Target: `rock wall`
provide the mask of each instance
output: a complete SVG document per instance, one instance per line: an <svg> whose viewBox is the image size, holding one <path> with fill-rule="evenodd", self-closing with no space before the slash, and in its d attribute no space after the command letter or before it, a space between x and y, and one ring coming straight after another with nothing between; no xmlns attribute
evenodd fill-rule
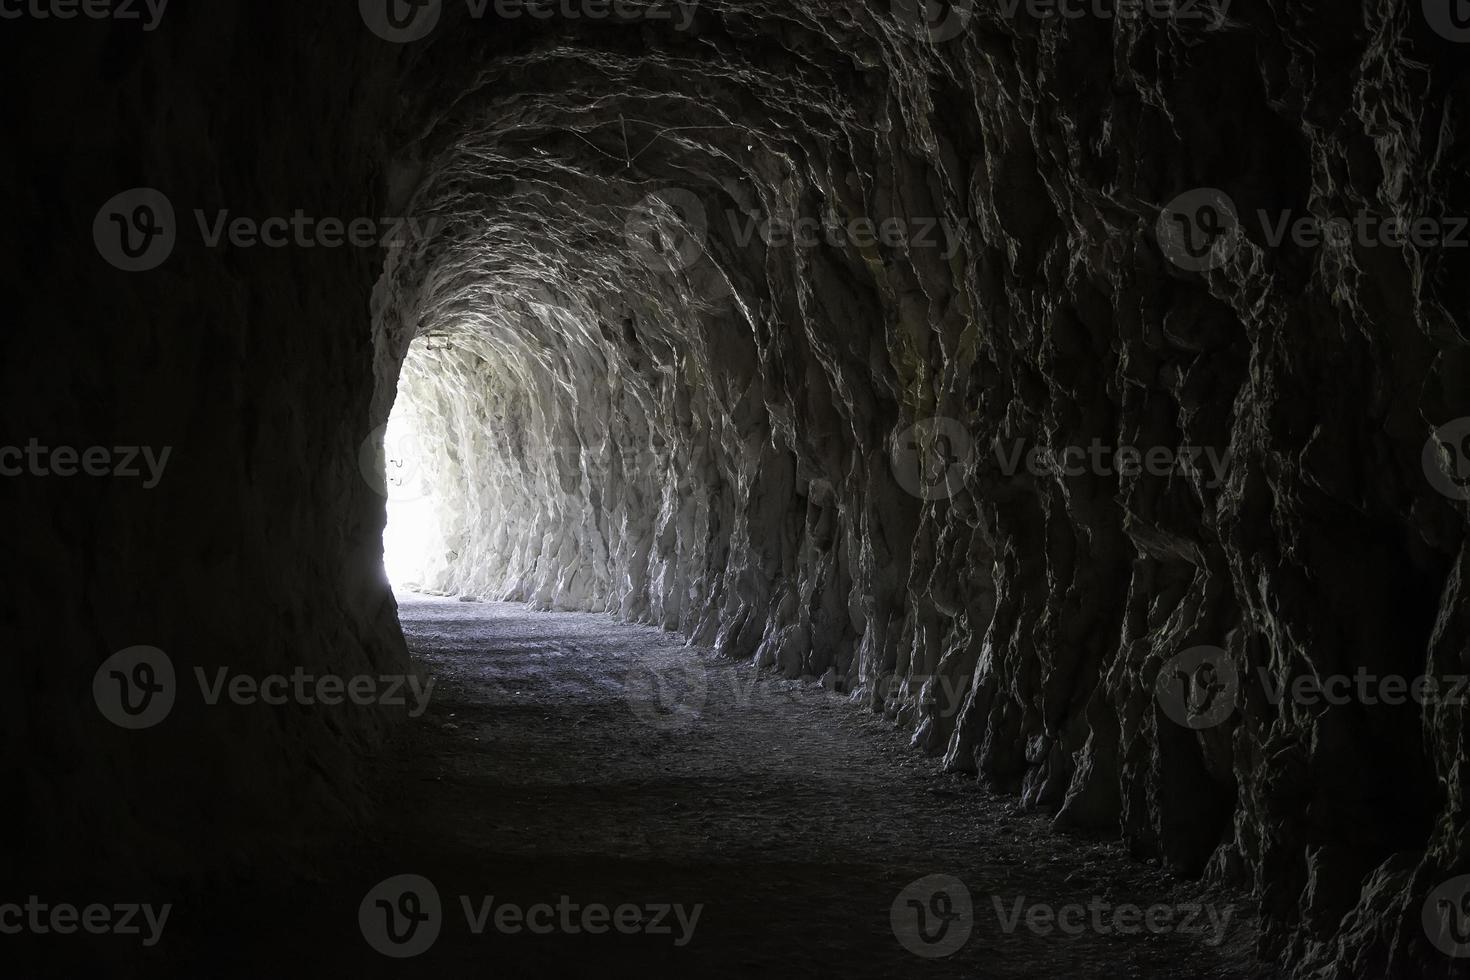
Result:
<svg viewBox="0 0 1470 980"><path fill-rule="evenodd" d="M136 896L140 881L204 878L260 860L309 862L314 841L346 834L363 813L361 789L375 747L397 711L206 702L194 675L341 675L401 673L409 662L380 562L384 501L358 471L357 450L374 418L386 418L397 362L373 334L369 297L382 263L375 249L212 246L205 234L223 209L230 219L392 213L381 165L393 67L351 11L259 3L172 9L153 32L132 21L5 19L3 63L17 132L32 134L0 162L14 211L4 254L20 313L3 333L4 445L85 448L146 447L168 458L152 487L137 452L100 478L31 471L0 481L7 502L9 583L0 602L13 678L4 687L3 716L23 845L5 849L10 894L62 895L76 885ZM136 646L155 647L170 659L176 684L173 707L155 727L127 732L106 720L93 697L94 676L114 654ZM175 241L155 268L130 273L106 262L93 237L94 219L114 196L140 186L156 188L172 202ZM336 70L321 72L323 36L341 38ZM383 394L375 403L375 358L382 356Z"/></svg>
<svg viewBox="0 0 1470 980"><path fill-rule="evenodd" d="M1077 827L1118 829L1136 855L1256 889L1269 916L1264 954L1351 976L1433 962L1418 915L1424 892L1463 867L1458 766L1461 709L1272 703L1273 685L1341 673L1455 674L1465 659L1458 585L1464 511L1427 481L1420 454L1436 426L1462 413L1459 254L1434 245L1271 241L1276 216L1455 216L1462 70L1416 10L1387 6L1309 15L1266 3L1209 9L1200 19L975 17L932 32L883 8L704 4L688 32L651 24L476 36L468 25L439 54L465 43L477 72L424 140L426 179L415 207L446 222L405 264L389 321L431 325L441 349L409 356L407 399L437 406L426 464L442 474L454 554L432 587L659 623L728 654L849 689L914 729L914 744ZM1225 723L1196 731L1168 720L1155 691L1163 666L1199 646L1223 649L1240 701ZM1155 448L1189 462L1163 475L1096 466L1067 475L1007 463L1015 448ZM1240 231L1193 265L1169 230L1196 188L1218 188L1232 204Z"/></svg>
<svg viewBox="0 0 1470 980"><path fill-rule="evenodd" d="M1197 18L1047 17L962 4L925 26L900 3L732 2L652 7L628 19L477 20L453 3L427 38L405 46L375 37L348 14L232 4L180 18L116 69L115 104L86 116L85 141L131 150L67 182L68 222L83 230L117 174L227 206L282 210L301 200L348 215L405 209L436 224L401 248L352 254L180 254L166 278L125 278L87 263L86 240L19 266L60 303L29 311L83 332L5 370L18 404L56 406L46 378L75 377L94 392L77 424L142 427L180 447L175 497L26 500L41 513L127 516L126 544L90 560L93 534L37 536L21 554L50 580L86 583L64 602L63 669L21 718L53 718L100 653L143 635L178 650L248 649L265 660L402 662L371 543L383 512L356 470L357 447L387 416L399 360L448 544L428 586L656 623L788 675L822 677L913 728L915 745L1076 827L1116 829L1137 856L1255 888L1268 914L1264 953L1325 976L1446 971L1419 923L1424 895L1470 865L1463 828L1464 706L1307 705L1267 697L1279 683L1357 671L1442 676L1465 672L1464 509L1427 479L1422 451L1438 426L1466 414L1463 253L1439 244L1272 243L1275 215L1441 217L1464 214L1463 49L1434 31L1414 5L1387 2L1309 11L1276 2L1217 4ZM1155 690L1183 652L1220 648L1235 710L1198 731L1172 722ZM1114 464L1060 473L1008 462L1017 451L1100 445ZM276 721L235 734L307 749L341 742ZM1191 461L1158 476L1116 459L1122 445ZM35 161L10 160L14 179L63 183ZM1232 213L1240 226L1202 250L1187 248ZM73 290L63 263L103 289ZM51 197L36 197L26 220L45 221ZM28 608L39 583L6 598ZM292 778L326 765L282 764ZM94 764L133 772L140 758ZM141 336L97 327L136 322Z"/></svg>

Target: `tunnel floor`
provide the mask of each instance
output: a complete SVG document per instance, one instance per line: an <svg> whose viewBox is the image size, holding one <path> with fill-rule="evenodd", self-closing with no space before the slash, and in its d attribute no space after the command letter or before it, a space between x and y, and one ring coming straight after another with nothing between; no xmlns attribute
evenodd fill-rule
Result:
<svg viewBox="0 0 1470 980"><path fill-rule="evenodd" d="M593 964L615 972L693 970L715 976L790 975L1039 977L1265 976L1249 966L1254 920L1240 899L1222 944L1212 948L1196 936L1036 936L1021 925L1008 935L1002 930L990 896L1052 904L1188 902L1201 894L1125 857L1115 842L1058 836L1037 816L918 755L891 723L814 684L758 677L752 667L685 648L676 636L591 615L529 612L522 606L405 596L399 612L411 649L437 680L388 804L394 828L379 860L360 865L366 882L408 871L432 879L445 906L445 927L429 952L383 971L401 976L406 965L463 969L492 964L551 969ZM704 906L691 933L672 920L672 935L473 935L458 896L489 897L525 905L556 902ZM890 922L890 905L909 882L936 872L960 877L974 897L974 930L964 947L945 959L923 959L901 946ZM648 670L681 671L692 663L701 673L671 686L687 711L657 710L646 699Z"/></svg>
<svg viewBox="0 0 1470 980"><path fill-rule="evenodd" d="M1250 900L1172 879L1150 865L1129 860L1116 840L1060 835L1039 815L910 749L905 732L814 682L785 681L683 645L675 635L594 615L530 612L522 605L404 596L399 613L412 653L435 680L426 709L390 749L379 792L381 812L365 841L344 833L343 853L324 852L312 880L270 884L269 868L251 886L227 886L180 913L169 966L208 964L212 976L252 976L287 963L298 973L383 977L548 975L941 977L1228 978L1275 976L1251 958L1257 922ZM1005 930L995 900L1009 917L1024 895L1024 906L1209 904L1233 910L1223 936L1102 932L1038 935L1024 924ZM442 905L442 928L429 948L411 959L393 959L369 947L359 916L361 902L380 882L409 873L431 881ZM938 873L962 880L973 898L973 933L944 959L916 956L897 939L889 911L909 883ZM659 907L682 905L692 929L664 912L660 934L512 933L471 925L493 895L493 905L638 905L650 926ZM640 676L692 670L687 711L652 710ZM145 958L137 975L159 974ZM212 923L192 933L188 921Z"/></svg>

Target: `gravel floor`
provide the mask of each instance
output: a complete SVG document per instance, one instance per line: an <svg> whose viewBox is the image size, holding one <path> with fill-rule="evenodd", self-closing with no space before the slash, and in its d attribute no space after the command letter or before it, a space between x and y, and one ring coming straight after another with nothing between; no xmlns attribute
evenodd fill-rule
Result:
<svg viewBox="0 0 1470 980"><path fill-rule="evenodd" d="M1045 820L916 754L890 723L815 684L781 681L688 647L669 634L588 615L530 613L520 606L402 597L401 618L413 654L434 682L427 707L382 756L377 821L323 845L312 873L303 876L295 854L177 904L165 943L115 959L116 943L48 943L51 970L23 970L24 976L207 977L314 976L386 977L667 976L1090 978L1254 978L1274 975L1251 960L1256 924L1249 901L1171 881L1151 867L1128 860L1117 842L1057 835ZM1129 906L1154 908L1155 923L1190 929L1116 928Z"/></svg>
<svg viewBox="0 0 1470 980"><path fill-rule="evenodd" d="M411 872L432 881L443 906L443 926L432 948L413 960L394 962L393 976L420 963L426 975L513 964L525 968L602 968L616 973L686 971L729 977L777 970L782 975L1128 978L1270 976L1250 960L1255 924L1249 901L1170 881L1150 866L1127 860L1117 843L1057 835L1045 821L910 750L892 725L812 683L782 681L687 647L670 634L587 615L530 613L520 606L406 596L400 614L412 650L437 680L434 694L403 759L381 861L362 863L365 881ZM492 894L498 903L637 905L650 926L659 905L703 906L691 932L675 923L668 935L472 932L473 915ZM1120 906L1168 906L1177 925L1196 915L1189 933L1111 928ZM963 896L951 881L936 898L930 883L903 890L931 874L957 877L971 898L973 915L963 917ZM1064 917L1066 931L1043 920L1048 908Z"/></svg>

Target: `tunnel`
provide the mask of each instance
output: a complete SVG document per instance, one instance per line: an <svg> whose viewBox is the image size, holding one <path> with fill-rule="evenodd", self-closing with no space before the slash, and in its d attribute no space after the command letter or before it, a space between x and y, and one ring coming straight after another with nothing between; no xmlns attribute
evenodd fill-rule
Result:
<svg viewBox="0 0 1470 980"><path fill-rule="evenodd" d="M11 192L0 489L7 503L7 798L20 804L0 875L0 957L24 976L751 976L1444 978L1470 976L1470 817L1466 810L1470 633L1469 27L1455 2L1402 0L328 0L0 0Z"/></svg>

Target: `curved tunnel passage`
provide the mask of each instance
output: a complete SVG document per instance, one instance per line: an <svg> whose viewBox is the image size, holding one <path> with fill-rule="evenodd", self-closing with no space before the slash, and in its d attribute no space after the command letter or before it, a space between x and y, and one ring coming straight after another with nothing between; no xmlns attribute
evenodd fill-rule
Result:
<svg viewBox="0 0 1470 980"><path fill-rule="evenodd" d="M10 856L27 895L246 893L279 882L333 876L343 848L387 877L405 852L374 850L414 752L441 737L396 704L261 703L208 695L221 676L431 677L442 649L404 638L382 563L384 521L413 547L392 573L433 592L663 627L700 650L877 711L953 785L981 787L1076 836L1100 835L1173 876L1259 906L1259 929L1231 969L1278 968L1304 976L1453 976L1462 964L1464 706L1454 697L1311 696L1337 678L1433 679L1448 691L1465 668L1463 491L1455 470L1464 405L1464 285L1454 217L1465 212L1461 42L1436 13L1393 2L1303 12L1268 3L1197 5L1164 18L1095 7L1078 18L960 3L918 12L905 3L560 4L550 17L508 17L498 4L373 4L227 3L164 12L151 27L119 17L58 19L36 4L4 26L30 152L5 160L17 225L38 235L8 250L23 313L2 368L15 445L169 449L155 479L61 479L60 459L6 483L28 525L17 534L6 616L23 659L4 714L23 748L24 847ZM138 682L137 649L163 651L176 694L160 723L128 729L98 711L113 673ZM968 821L980 864L988 846L974 810L910 805L913 818ZM828 737L851 719L775 715L795 737ZM384 425L387 457L411 478L378 483ZM351 244L323 219L373 226ZM76 955L117 953L103 936ZM978 970L962 951L941 968Z"/></svg>

